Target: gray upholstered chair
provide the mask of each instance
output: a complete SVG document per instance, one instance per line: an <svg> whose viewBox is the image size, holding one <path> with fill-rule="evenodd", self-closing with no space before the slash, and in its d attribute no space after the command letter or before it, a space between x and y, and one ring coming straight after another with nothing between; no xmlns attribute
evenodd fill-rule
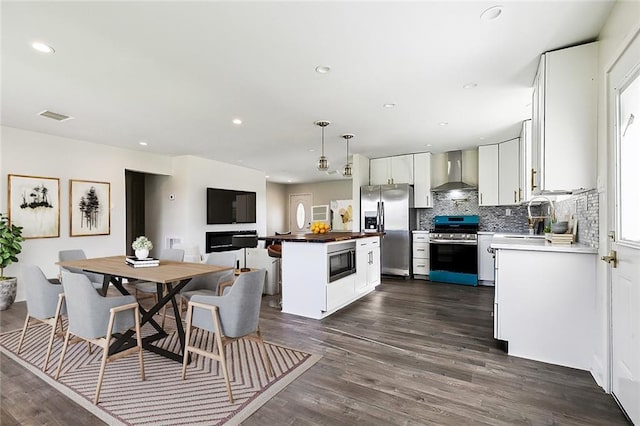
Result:
<svg viewBox="0 0 640 426"><path fill-rule="evenodd" d="M232 287L226 290L224 296L217 296L193 295L188 305L184 358L182 370L182 379L185 380L189 352L211 358L220 362L223 373L230 402L234 403L226 363L224 346L238 339L245 338L257 342L268 377L273 377L273 368L270 361L260 332L259 323L260 308L264 283L267 270L262 269L241 274ZM214 333L215 349L209 352L191 344L192 327L197 327Z"/></svg>
<svg viewBox="0 0 640 426"><path fill-rule="evenodd" d="M147 297L153 297L156 304L158 300L157 295L157 284L153 282L141 281L133 283L135 290L135 295L138 300ZM166 260L179 262L183 262L185 251L182 249L163 249L159 258L161 260ZM164 327L166 316L166 304L164 305L162 316L162 327ZM140 296L141 292L144 296Z"/></svg>
<svg viewBox="0 0 640 426"><path fill-rule="evenodd" d="M180 312L182 312L182 304L183 300L189 301L195 295L202 295L215 296L219 295L220 284L233 282L236 263L236 251L227 251L225 252L214 252L210 253L205 263L212 265L227 267L232 269L193 278L180 292Z"/></svg>
<svg viewBox="0 0 640 426"><path fill-rule="evenodd" d="M39 267L31 264L26 264L21 267L21 284L25 287L27 310L27 314L18 346L17 353L20 353L27 330L32 319L49 325L52 327L46 354L42 369L44 371L48 370L47 369L53 343L59 323L60 327L60 334L63 335L63 331L62 315L66 314L66 306L64 300L63 286L50 283Z"/></svg>
<svg viewBox="0 0 640 426"><path fill-rule="evenodd" d="M102 382L107 361L111 361L132 353L138 353L142 380L145 380L140 322L139 307L134 296L101 297L95 290L86 275L62 271L62 284L64 288L67 307L68 326L61 355L55 377L56 381L60 376L67 348L72 335L103 348L103 355L93 404L98 404ZM109 356L109 347L113 334L122 332L135 327L137 345L116 354Z"/></svg>
<svg viewBox="0 0 640 426"><path fill-rule="evenodd" d="M60 267L61 271L67 271L82 274L86 276L90 280L92 284L95 289L102 289L103 284L104 276L100 274L89 272L87 272L77 268L66 268ZM87 259L86 255L82 249L71 249L69 250L60 250L58 253L58 260L63 261L82 260Z"/></svg>

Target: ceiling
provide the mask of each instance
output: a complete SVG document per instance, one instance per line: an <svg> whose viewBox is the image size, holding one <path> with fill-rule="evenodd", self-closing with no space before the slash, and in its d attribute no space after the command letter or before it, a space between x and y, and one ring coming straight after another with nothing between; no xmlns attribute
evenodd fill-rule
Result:
<svg viewBox="0 0 640 426"><path fill-rule="evenodd" d="M343 133L354 133L350 151L370 158L414 152L441 152L517 138L522 120L530 117L531 88L539 56L543 52L596 39L612 7L613 1L545 1L313 2L2 2L1 124L85 141L170 155L195 155L264 171L270 182L295 183L338 179L347 153ZM317 171L315 165L320 152L321 129L313 124L318 119L332 122L325 130L325 150L333 175ZM502 14L495 20L480 20L481 12L497 4L503 5ZM75 117L62 123L38 116L44 109ZM38 40L56 49L54 54L37 53L30 45ZM316 66L330 66L329 74L316 73ZM233 118L241 118L242 125L232 124Z"/></svg>

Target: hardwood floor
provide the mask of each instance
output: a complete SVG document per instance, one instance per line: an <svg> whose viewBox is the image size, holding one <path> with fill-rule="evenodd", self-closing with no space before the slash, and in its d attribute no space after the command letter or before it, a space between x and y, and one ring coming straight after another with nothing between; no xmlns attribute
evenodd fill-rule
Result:
<svg viewBox="0 0 640 426"><path fill-rule="evenodd" d="M268 296L263 300L261 326L264 338L272 342L322 355L322 360L272 399L243 423L247 425L312 425L365 424L378 425L470 424L509 425L518 424L623 425L628 424L611 396L604 393L587 372L507 356L493 337L493 287L472 287L416 281L384 280L378 290L321 322L285 314L268 306ZM2 425L33 425L102 424L97 419L3 355L0 374L1 398L0 421ZM0 332L22 327L26 310L25 303L16 303L12 308L1 313Z"/></svg>

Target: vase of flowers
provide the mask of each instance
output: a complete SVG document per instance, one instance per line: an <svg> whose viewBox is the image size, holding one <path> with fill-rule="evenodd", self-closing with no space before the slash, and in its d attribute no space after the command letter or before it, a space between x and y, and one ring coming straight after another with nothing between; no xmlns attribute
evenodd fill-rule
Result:
<svg viewBox="0 0 640 426"><path fill-rule="evenodd" d="M135 251L135 256L139 259L145 259L149 257L149 252L153 247L152 242L144 236L140 236L132 243L132 247Z"/></svg>

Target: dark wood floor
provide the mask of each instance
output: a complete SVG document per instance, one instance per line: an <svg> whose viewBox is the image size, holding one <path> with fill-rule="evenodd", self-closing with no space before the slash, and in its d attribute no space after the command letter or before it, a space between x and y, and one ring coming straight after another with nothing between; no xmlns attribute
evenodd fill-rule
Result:
<svg viewBox="0 0 640 426"><path fill-rule="evenodd" d="M245 421L245 425L334 425L338 424L397 425L453 424L614 425L627 423L611 396L604 393L587 372L507 356L492 336L493 287L471 287L416 281L385 280L378 290L329 318L319 321L288 315L268 306L266 296L263 304L261 325L265 338L272 342L323 355L323 359ZM1 425L35 425L102 424L94 417L5 356L1 356ZM24 303L17 303L1 315L0 332L22 327L26 309Z"/></svg>

